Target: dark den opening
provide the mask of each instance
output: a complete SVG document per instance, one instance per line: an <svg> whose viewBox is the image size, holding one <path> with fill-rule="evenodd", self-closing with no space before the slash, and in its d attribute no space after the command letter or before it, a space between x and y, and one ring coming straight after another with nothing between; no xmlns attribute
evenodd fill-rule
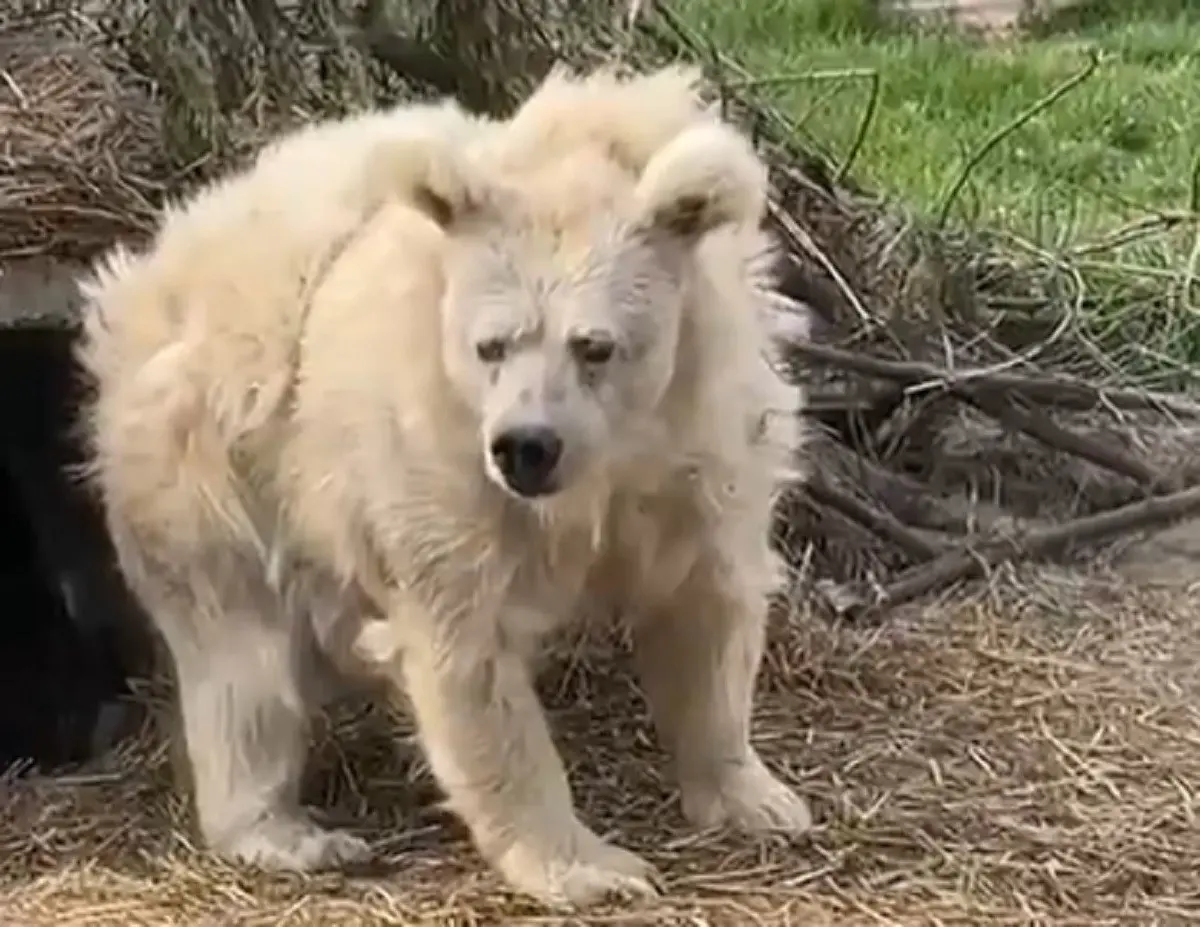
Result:
<svg viewBox="0 0 1200 927"><path fill-rule="evenodd" d="M119 574L99 510L69 472L80 456L69 436L74 417L76 376L71 354L71 334L59 328L0 329L0 704L0 772L17 764L48 770L87 759L107 748L133 715L127 699L126 675L135 671L139 615Z"/></svg>

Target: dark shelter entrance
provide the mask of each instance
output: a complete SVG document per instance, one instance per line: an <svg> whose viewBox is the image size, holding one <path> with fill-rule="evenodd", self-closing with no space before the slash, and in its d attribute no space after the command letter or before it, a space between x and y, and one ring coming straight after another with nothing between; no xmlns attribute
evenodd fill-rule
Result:
<svg viewBox="0 0 1200 927"><path fill-rule="evenodd" d="M144 620L120 576L98 505L74 475L81 456L74 429L80 385L72 354L77 299L61 273L52 277L6 266L0 280L0 772L17 764L48 770L86 760L107 748L135 719L128 697L128 676L145 670Z"/></svg>

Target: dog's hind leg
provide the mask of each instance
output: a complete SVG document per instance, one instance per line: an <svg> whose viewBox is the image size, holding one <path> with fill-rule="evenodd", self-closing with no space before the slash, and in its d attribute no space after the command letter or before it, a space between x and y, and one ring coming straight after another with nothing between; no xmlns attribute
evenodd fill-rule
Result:
<svg viewBox="0 0 1200 927"><path fill-rule="evenodd" d="M311 870L364 859L370 854L366 842L345 832L319 828L300 805L299 789L308 746L311 697L307 627L284 607L283 600L268 584L261 563L252 557L229 553L178 566L135 549L127 541L120 544L125 572L163 636L173 660L198 826L204 840L218 855L275 869Z"/></svg>

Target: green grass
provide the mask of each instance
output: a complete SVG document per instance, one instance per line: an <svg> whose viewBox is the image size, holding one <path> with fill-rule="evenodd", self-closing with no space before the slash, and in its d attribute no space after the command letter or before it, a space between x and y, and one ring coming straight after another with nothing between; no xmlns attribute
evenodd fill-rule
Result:
<svg viewBox="0 0 1200 927"><path fill-rule="evenodd" d="M861 184L933 214L962 167L989 137L1087 65L1089 49L1101 53L1101 64L1091 77L1007 137L973 170L952 218L1018 232L1043 243L1109 228L1147 211L1189 209L1200 146L1200 2L1192 0L1112 0L1110 8L1126 12L1097 11L1074 28L1017 45L985 45L944 33L906 34L882 27L859 0L756 0L744 4L718 0L675 0L674 6L692 26L763 81L763 92L800 123L804 131L839 162L849 153L871 94L871 81L858 77L804 77L812 72L869 69L878 74L879 103L851 173Z"/></svg>
<svg viewBox="0 0 1200 927"><path fill-rule="evenodd" d="M1004 233L1031 250L1057 255L1086 289L1088 310L1078 325L1132 379L1163 386L1200 386L1200 126L1200 0L1093 0L1086 14L1065 15L1025 41L986 44L942 29L903 29L880 22L869 0L673 0L673 8L710 47L739 62L752 76L758 91L792 119L807 142L844 166L859 184L932 219L941 219L950 189L966 175L945 216L951 223ZM1169 230L1161 226L1118 247L1093 247L1134 222L1166 213L1186 216ZM1100 62L1087 77L1026 121L1021 117L1087 68L1093 54Z"/></svg>

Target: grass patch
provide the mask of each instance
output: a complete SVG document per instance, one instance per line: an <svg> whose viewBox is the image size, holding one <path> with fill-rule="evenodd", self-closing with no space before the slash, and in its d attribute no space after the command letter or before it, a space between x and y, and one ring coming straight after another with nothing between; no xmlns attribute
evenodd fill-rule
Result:
<svg viewBox="0 0 1200 927"><path fill-rule="evenodd" d="M876 110L850 170L859 182L928 216L937 216L951 186L987 139L1087 67L1091 54L1100 62L1088 78L1004 138L973 166L949 213L949 221L1011 233L1031 246L1057 252L1098 240L1150 214L1195 212L1200 158L1200 5L1186 0L1112 1L1060 16L1024 41L987 43L944 30L900 29L881 20L868 0L771 0L741 5L716 0L677 0L674 8L717 49L737 60L761 81L761 92L796 121L808 141L842 164L852 151L873 91L870 79L841 73L864 69L878 75ZM1131 293L1166 283L1194 258L1195 222L1182 221L1173 229L1079 256L1080 267L1098 289L1092 322L1103 341L1130 341L1129 322L1138 321L1137 350L1154 365L1174 368L1200 359L1200 286L1183 284L1174 315L1153 321L1152 344L1146 340L1145 319L1130 319Z"/></svg>
<svg viewBox="0 0 1200 927"><path fill-rule="evenodd" d="M850 149L871 89L863 79L803 79L804 72L870 68L880 73L879 107L854 171L862 182L912 204L934 209L958 170L986 137L1033 105L1051 89L1085 67L1089 49L1101 53L1101 66L1090 79L1011 135L974 170L958 218L1029 233L1068 210L1083 229L1106 228L1153 209L1186 208L1191 194L1193 162L1200 151L1200 121L1194 111L1200 95L1200 5L1175 2L1176 14L1094 18L1076 32L1050 33L1019 45L986 45L947 33L900 33L880 25L867 4L834 0L770 0L752 5L732 5L720 0L683 0L679 8L711 40L767 80L764 89L837 159Z"/></svg>

